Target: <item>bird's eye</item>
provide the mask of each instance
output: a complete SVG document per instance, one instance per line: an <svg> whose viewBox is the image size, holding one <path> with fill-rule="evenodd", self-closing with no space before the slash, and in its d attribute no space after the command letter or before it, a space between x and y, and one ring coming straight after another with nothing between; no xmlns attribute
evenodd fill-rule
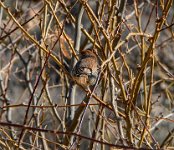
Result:
<svg viewBox="0 0 174 150"><path fill-rule="evenodd" d="M81 67L80 66L79 71L83 71L84 69L85 68Z"/></svg>

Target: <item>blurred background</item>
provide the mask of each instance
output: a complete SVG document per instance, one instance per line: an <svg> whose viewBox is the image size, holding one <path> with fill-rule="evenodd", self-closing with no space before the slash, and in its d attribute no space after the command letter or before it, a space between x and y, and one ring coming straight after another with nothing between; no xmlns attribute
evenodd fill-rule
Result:
<svg viewBox="0 0 174 150"><path fill-rule="evenodd" d="M0 149L13 149L17 148L24 149L94 149L98 150L124 148L135 148L156 149L163 148L174 149L174 74L174 5L172 0L165 1L151 0L90 0L86 1L82 0L5 0L0 2L0 130ZM88 48L93 49L98 58L100 66L101 76L91 97L87 95L88 91L79 85L73 84L71 74L72 68L78 60L80 51ZM26 130L25 126L30 127ZM89 106L85 105L89 102Z"/></svg>

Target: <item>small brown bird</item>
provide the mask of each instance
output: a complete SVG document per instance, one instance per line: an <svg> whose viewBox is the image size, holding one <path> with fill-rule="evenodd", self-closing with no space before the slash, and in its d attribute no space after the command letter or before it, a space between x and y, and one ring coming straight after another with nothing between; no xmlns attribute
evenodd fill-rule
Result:
<svg viewBox="0 0 174 150"><path fill-rule="evenodd" d="M99 67L98 60L96 54L95 54L90 50L83 50L82 52L81 50L81 55L79 61L78 61L73 69L72 73L75 80L75 81L85 87L94 85L96 81L98 74L98 65Z"/></svg>

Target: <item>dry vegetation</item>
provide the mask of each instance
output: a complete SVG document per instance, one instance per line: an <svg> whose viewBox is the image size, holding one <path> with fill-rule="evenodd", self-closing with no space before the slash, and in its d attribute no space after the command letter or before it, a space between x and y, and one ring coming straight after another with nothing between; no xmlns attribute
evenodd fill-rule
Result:
<svg viewBox="0 0 174 150"><path fill-rule="evenodd" d="M126 149L142 148L147 149L159 149L163 148L174 149L174 93L174 5L172 0L145 0L141 1L137 0L39 0L1 0L0 3L0 149L31 149L35 150L46 149L94 149L98 150L117 149L119 148ZM100 64L100 72L95 86L90 89L85 89L79 85L73 84L73 80L70 72L78 59L80 50L88 48L94 49L98 57Z"/></svg>

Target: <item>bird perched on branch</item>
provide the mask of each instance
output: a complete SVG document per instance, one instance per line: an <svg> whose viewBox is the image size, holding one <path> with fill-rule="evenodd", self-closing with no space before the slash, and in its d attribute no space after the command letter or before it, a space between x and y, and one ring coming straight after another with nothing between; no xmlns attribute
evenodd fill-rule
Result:
<svg viewBox="0 0 174 150"><path fill-rule="evenodd" d="M95 84L98 74L99 68L98 60L96 54L94 53L90 50L84 50L80 53L81 55L79 61L77 62L73 69L72 74L74 78L75 81L84 87L91 86Z"/></svg>

